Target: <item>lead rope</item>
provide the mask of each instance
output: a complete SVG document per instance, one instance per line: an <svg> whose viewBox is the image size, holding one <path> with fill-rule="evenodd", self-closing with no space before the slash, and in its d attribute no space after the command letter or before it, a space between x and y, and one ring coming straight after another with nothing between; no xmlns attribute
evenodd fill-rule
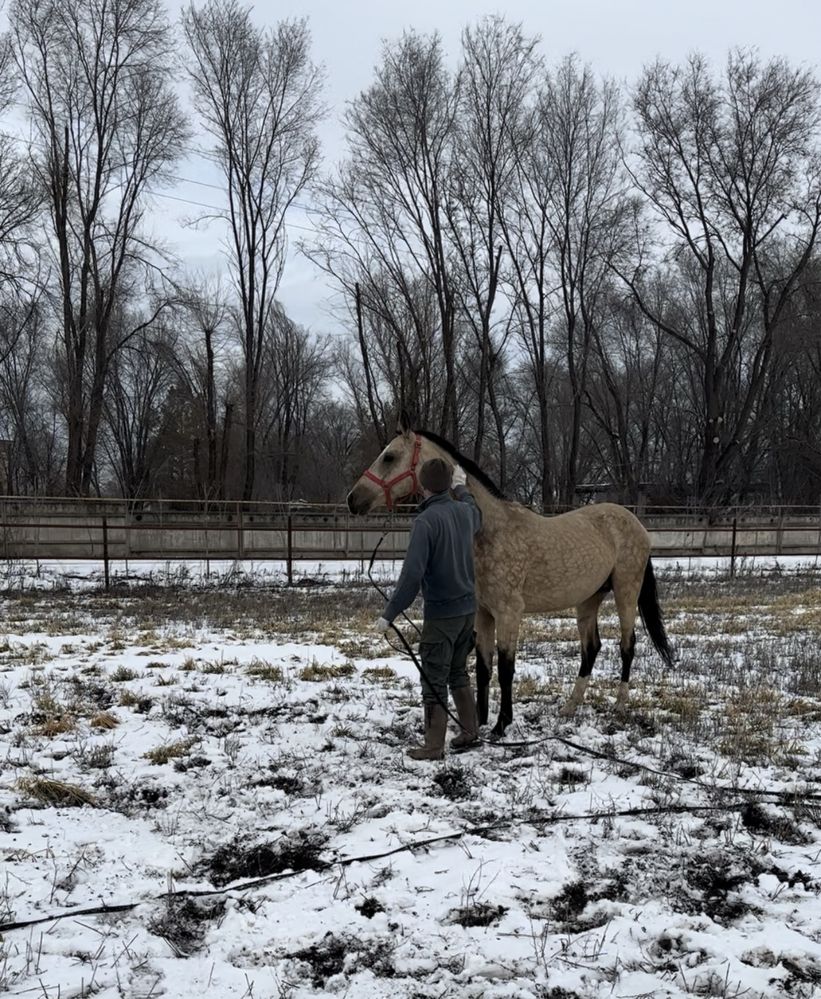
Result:
<svg viewBox="0 0 821 999"><path fill-rule="evenodd" d="M392 621L390 625L400 641L402 648L398 648L385 633L384 638L388 645L395 651L401 654L403 650L409 655L421 676L432 689L438 703L445 711L448 717L457 724L463 732L468 733L468 731L458 718L450 710L431 683L412 647L401 630ZM485 739L479 736L477 731L475 743L471 743L466 749L477 744L487 745L497 748L523 748L544 743L559 738L555 736L547 736L536 740L509 742ZM383 532L374 549L368 566L368 579L387 604L389 598L386 593L373 577L373 567L379 548L393 526L392 513L387 516ZM421 638L421 629L410 619L404 610L402 616Z"/></svg>
<svg viewBox="0 0 821 999"><path fill-rule="evenodd" d="M463 731L468 732L460 721L450 710L447 703L443 703L442 699L425 672L419 660L402 632L392 621L389 626L399 638L402 648L397 647L388 637L386 632L384 638L388 645L395 651L401 654L403 649L409 654L421 676L432 690L438 703L445 711L448 717L458 725ZM388 602L388 596L373 577L373 565L380 546L393 526L391 513L386 518L384 530L372 553L368 569L368 575L370 582L384 600ZM421 629L408 616L404 610L401 615L416 632L421 639Z"/></svg>

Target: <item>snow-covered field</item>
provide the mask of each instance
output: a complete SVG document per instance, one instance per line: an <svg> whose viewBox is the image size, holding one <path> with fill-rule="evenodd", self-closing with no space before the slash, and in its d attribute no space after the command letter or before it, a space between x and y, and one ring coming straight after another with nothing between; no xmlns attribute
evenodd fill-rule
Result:
<svg viewBox="0 0 821 999"><path fill-rule="evenodd" d="M382 603L361 577L361 564L300 566L301 586L284 588L281 566L175 565L115 565L115 588L102 592L99 565L9 565L0 651L0 993L49 999L76 997L446 997L816 997L821 992L821 574L813 559L769 565L746 563L732 582L722 562L659 563L660 593L679 658L674 670L663 669L640 632L630 714L621 720L611 712L618 662L612 604L604 604L603 646L585 706L571 724L556 717L578 667L572 614L529 619L520 643L512 740L543 740L517 750L490 747L437 764L411 763L402 753L421 727L415 667L369 632ZM383 579L397 567L381 563Z"/></svg>

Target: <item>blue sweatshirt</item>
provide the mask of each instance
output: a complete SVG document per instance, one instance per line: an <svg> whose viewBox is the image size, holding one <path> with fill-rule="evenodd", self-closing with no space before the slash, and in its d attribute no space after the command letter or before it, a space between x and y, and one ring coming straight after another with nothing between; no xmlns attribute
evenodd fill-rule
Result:
<svg viewBox="0 0 821 999"><path fill-rule="evenodd" d="M473 545L473 536L480 530L482 518L474 498L465 486L457 486L454 491L459 502L453 500L448 492L434 494L420 504L411 532L407 551L400 577L382 616L389 622L412 604L421 587L424 600L424 616L432 620L466 615L476 611Z"/></svg>

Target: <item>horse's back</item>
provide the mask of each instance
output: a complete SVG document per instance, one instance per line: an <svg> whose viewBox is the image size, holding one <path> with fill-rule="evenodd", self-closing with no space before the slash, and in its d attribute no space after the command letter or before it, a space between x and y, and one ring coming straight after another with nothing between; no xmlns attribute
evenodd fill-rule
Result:
<svg viewBox="0 0 821 999"><path fill-rule="evenodd" d="M638 519L627 509L617 504L603 503L588 506L552 517L541 517L538 531L534 534L524 593L526 610L549 610L578 605L620 575L642 575L650 550L650 537Z"/></svg>

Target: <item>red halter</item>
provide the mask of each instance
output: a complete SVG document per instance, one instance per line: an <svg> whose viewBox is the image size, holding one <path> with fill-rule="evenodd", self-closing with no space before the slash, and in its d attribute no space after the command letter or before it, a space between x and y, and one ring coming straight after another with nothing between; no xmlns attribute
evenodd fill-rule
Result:
<svg viewBox="0 0 821 999"><path fill-rule="evenodd" d="M387 508L390 512L393 508L393 501L391 495L391 489L397 483L408 477L412 478L412 490L404 496L408 496L420 492L419 485L416 474L416 468L419 462L422 443L420 435L415 433L415 442L410 467L389 480L382 479L377 476L368 468L362 476L377 484L384 491Z"/></svg>

